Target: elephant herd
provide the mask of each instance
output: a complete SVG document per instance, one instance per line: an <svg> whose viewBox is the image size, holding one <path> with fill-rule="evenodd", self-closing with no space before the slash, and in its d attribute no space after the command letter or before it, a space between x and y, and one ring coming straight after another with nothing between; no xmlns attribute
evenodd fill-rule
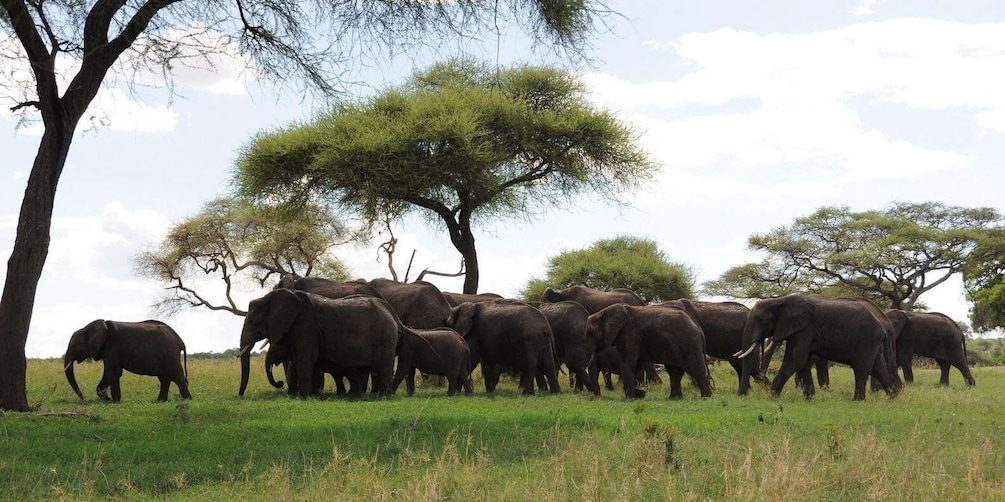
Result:
<svg viewBox="0 0 1005 502"><path fill-rule="evenodd" d="M682 299L649 306L630 289L602 291L582 286L546 290L539 302L523 302L490 294L466 295L442 292L429 282L400 283L385 279L334 282L323 278L284 276L273 290L250 302L240 337L241 396L249 382L251 350L257 342L267 341L269 348L265 358L266 375L273 386L282 387L272 370L281 365L289 393L304 397L322 392L326 374L335 379L336 393L358 396L369 390L376 395L392 395L404 380L409 396L415 391L415 371L446 378L448 395L474 392L470 372L480 365L486 391L493 393L502 374L515 375L524 394L535 394L535 387L557 393L561 391L558 375L562 364L568 369L570 385L600 395L600 375L612 391L611 374L619 375L626 398L644 398L644 382L659 378L655 368L664 367L670 380L670 398L681 397L683 375L689 376L704 398L712 395L713 387L708 366L709 359L727 361L737 373L739 395L748 394L751 378L768 385L765 370L772 351L785 344L782 363L769 387L776 396L794 374L807 399L815 393L810 371L815 364L823 386L829 361L851 366L855 377L854 400L864 399L867 379L893 397L903 388L897 369L902 367L905 381L913 381L912 355L934 357L942 371L940 383L947 386L950 365L959 369L969 386L975 384L966 362L964 336L954 321L940 314L882 310L868 300L795 295L760 300L751 308L735 302L710 302ZM64 360L67 381L81 400L72 365L88 358L104 361L104 372L96 392L101 399L119 401L122 370L158 377L161 385L158 400L166 400L172 381L185 399L189 397L184 343L174 330L157 320L132 323L97 320L72 334Z"/></svg>

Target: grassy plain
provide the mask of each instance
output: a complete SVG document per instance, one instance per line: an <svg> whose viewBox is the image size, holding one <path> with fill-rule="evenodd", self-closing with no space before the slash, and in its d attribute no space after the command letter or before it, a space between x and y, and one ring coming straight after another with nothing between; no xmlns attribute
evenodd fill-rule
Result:
<svg viewBox="0 0 1005 502"><path fill-rule="evenodd" d="M701 401L695 388L685 388L685 400L667 401L668 388L652 385L645 401L626 401L618 390L597 398L575 394L520 396L510 381L493 398L476 385L476 395L448 398L444 388L420 387L416 395L377 400L289 399L266 383L260 359L254 360L251 387L244 400L236 396L240 370L235 359L189 360L192 401L180 401L174 386L169 403L156 403L157 383L155 378L125 375L121 404L99 403L92 391L101 373L101 363L77 364L77 374L87 401L79 402L64 380L60 361L28 361L29 401L38 405L36 413L0 415L0 493L11 499L126 499L269 500L320 499L379 500L787 500L1005 500L1005 368L975 368L976 388L967 389L955 369L948 389L937 386L938 370L916 370L916 382L895 400L872 392L865 402L851 402L852 376L847 368L833 368L831 387L807 402L790 382L781 398L773 398L761 387L748 397L735 396L735 377L728 365L713 366L717 389L713 398Z"/></svg>

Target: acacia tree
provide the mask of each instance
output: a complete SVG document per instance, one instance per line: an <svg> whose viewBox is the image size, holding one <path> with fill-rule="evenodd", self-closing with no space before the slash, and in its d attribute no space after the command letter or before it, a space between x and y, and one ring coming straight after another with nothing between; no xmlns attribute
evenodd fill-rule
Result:
<svg viewBox="0 0 1005 502"><path fill-rule="evenodd" d="M579 0L515 0L492 3L475 0L442 2L378 0L364 2L267 0L136 0L99 0L92 2L61 0L0 0L0 43L7 37L16 41L14 51L0 51L0 59L28 61L25 79L19 82L22 93L12 110L38 118L43 127L39 148L28 178L0 304L0 410L27 410L25 348L37 287L48 251L55 194L76 128L105 80L112 75L127 82L149 70L168 76L177 66L212 65L209 56L237 46L250 60L253 72L275 81L301 81L326 95L337 90L349 65L373 48L415 48L426 36L476 34L496 24L501 16L525 26L534 37L581 55L596 20L607 12L598 2ZM218 35L214 37L181 36L172 28L198 29Z"/></svg>
<svg viewBox="0 0 1005 502"><path fill-rule="evenodd" d="M619 236L612 239L599 240L585 249L562 252L548 259L545 278L532 278L520 292L520 296L529 301L538 301L547 287L558 289L573 285L582 285L605 291L617 288L628 288L636 292L648 303L658 303L683 298L695 298L695 281L693 271L682 263L672 262L653 240L629 236Z"/></svg>
<svg viewBox="0 0 1005 502"><path fill-rule="evenodd" d="M408 82L362 103L345 103L309 122L258 135L238 156L236 179L240 192L247 196L299 200L314 195L360 214L364 220L376 224L387 214L397 217L418 209L431 220L442 224L463 260L465 270L464 293L477 293L479 274L473 227L476 222L498 218L530 216L535 209L559 206L583 191L601 192L606 200L617 201L620 192L633 189L651 176L657 167L637 145L637 134L611 114L589 104L584 85L576 75L547 67L517 66L499 69L467 60L452 60L415 73Z"/></svg>
<svg viewBox="0 0 1005 502"><path fill-rule="evenodd" d="M822 207L809 216L796 219L794 224L750 237L747 248L767 253L768 257L760 262L746 264L729 269L719 278L703 285L707 294L747 298L760 298L791 293L820 293L840 296L847 295L868 297L892 308L913 309L921 295L940 285L985 253L979 245L988 240L1001 223L1001 217L993 208L966 208L928 202L924 203L895 203L883 211L852 212L848 207Z"/></svg>
<svg viewBox="0 0 1005 502"><path fill-rule="evenodd" d="M169 292L154 308L161 313L171 315L186 307L203 307L242 316L247 314L233 298L234 286L243 280L253 281L262 286L272 277L287 274L303 276L318 273L333 280L349 280L349 267L329 253L334 246L350 242L360 236L351 232L327 209L319 206L307 206L293 213L280 207L257 205L238 199L221 198L208 203L199 214L172 227L157 249L141 253L134 261L138 272L166 283ZM206 277L218 277L223 285L222 302L211 299L218 294L199 291L195 283Z"/></svg>
<svg viewBox="0 0 1005 502"><path fill-rule="evenodd" d="M964 272L964 282L967 298L972 304L970 312L970 319L974 329L984 331L1005 327L1005 229L992 231L990 238L981 243L977 259L970 263Z"/></svg>

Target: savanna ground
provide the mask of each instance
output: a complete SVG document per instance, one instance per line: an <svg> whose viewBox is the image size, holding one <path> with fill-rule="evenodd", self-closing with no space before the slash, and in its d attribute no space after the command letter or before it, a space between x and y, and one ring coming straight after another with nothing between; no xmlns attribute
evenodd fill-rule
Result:
<svg viewBox="0 0 1005 502"><path fill-rule="evenodd" d="M79 402L64 379L61 361L28 361L29 400L39 408L32 414L0 414L0 497L13 500L115 498L119 499L282 500L298 499L513 500L1005 500L1005 367L975 368L976 388L966 388L954 369L948 389L937 385L938 370L916 370L916 382L893 401L881 393L870 393L865 402L852 402L852 373L845 367L832 368L832 387L806 402L790 381L780 399L757 387L750 397L735 396L735 376L726 364L712 366L717 389L712 399L700 400L696 389L687 386L684 400L667 401L668 387L651 386L646 400L624 401L620 389L597 398L575 394L520 396L510 380L491 398L476 380L476 395L447 398L445 388L420 387L413 398L400 395L380 400L289 399L266 383L260 358L253 359L251 388L243 400L236 397L240 369L235 359L189 359L192 401L180 401L173 386L169 403L157 403L157 379L126 374L121 404L98 403L93 390L101 373L101 363L77 364L77 376L87 401Z"/></svg>

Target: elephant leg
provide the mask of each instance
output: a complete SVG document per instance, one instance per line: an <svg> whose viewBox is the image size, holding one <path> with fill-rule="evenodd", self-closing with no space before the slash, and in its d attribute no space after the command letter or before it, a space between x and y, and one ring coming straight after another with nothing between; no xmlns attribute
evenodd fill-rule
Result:
<svg viewBox="0 0 1005 502"><path fill-rule="evenodd" d="M408 396L413 396L415 392L415 368L413 368L406 373L406 388Z"/></svg>
<svg viewBox="0 0 1005 502"><path fill-rule="evenodd" d="M975 381L969 369L965 356L963 356L953 364L961 373L964 378L967 385L970 386L975 386Z"/></svg>
<svg viewBox="0 0 1005 502"><path fill-rule="evenodd" d="M877 358L872 369L872 373L873 382L878 381L889 397L894 397L898 394L900 390L896 385L889 371L889 366L885 358L881 353Z"/></svg>
<svg viewBox="0 0 1005 502"><path fill-rule="evenodd" d="M307 398L311 393L313 384L314 362L305 359L296 361L297 370L298 394L300 398Z"/></svg>
<svg viewBox="0 0 1005 502"><path fill-rule="evenodd" d="M546 362L543 369L544 376L547 381L549 391L553 394L561 393L560 383L558 377L558 369L556 364L550 364Z"/></svg>
<svg viewBox="0 0 1005 502"><path fill-rule="evenodd" d="M580 386L584 386L597 397L601 395L599 384L585 369L576 369L577 383Z"/></svg>
<svg viewBox="0 0 1005 502"><path fill-rule="evenodd" d="M948 361L940 359L937 359L936 361L940 368L940 379L939 384L943 386L949 386L949 375L950 365Z"/></svg>
<svg viewBox="0 0 1005 502"><path fill-rule="evenodd" d="M535 380L536 376L534 371L529 369L520 370L519 384L524 395L535 395Z"/></svg>
<svg viewBox="0 0 1005 502"><path fill-rule="evenodd" d="M704 360L702 360L700 364L692 368L689 373L696 383L699 388L700 392L702 398L710 398L712 395L712 389L708 369L704 364Z"/></svg>
<svg viewBox="0 0 1005 502"><path fill-rule="evenodd" d="M175 378L174 382L178 388L182 399L193 399L189 389L187 380L184 376L184 374L180 374Z"/></svg>
<svg viewBox="0 0 1005 502"><path fill-rule="evenodd" d="M790 357L783 357L783 361L771 383L771 391L774 396L779 396L786 383L795 371L795 366ZM786 356L788 356L789 347L786 350Z"/></svg>
<svg viewBox="0 0 1005 502"><path fill-rule="evenodd" d="M829 387L830 380L829 375L829 366L830 364L828 360L821 357L814 357L814 364L816 369L817 381L821 389L825 389Z"/></svg>
<svg viewBox="0 0 1005 502"><path fill-rule="evenodd" d="M168 377L159 375L157 377L159 381L160 385L160 389L157 400L160 401L167 401L171 381Z"/></svg>
<svg viewBox="0 0 1005 502"><path fill-rule="evenodd" d="M405 370L407 363L403 364L399 357L399 363L395 371L391 384L391 392L392 394L396 392L402 381L406 379L409 372ZM414 371L411 371L412 374L414 378Z"/></svg>
<svg viewBox="0 0 1005 502"><path fill-rule="evenodd" d="M497 365L494 363L489 363L485 361L481 361L481 364L486 392L493 393L498 383L499 377L499 373Z"/></svg>
<svg viewBox="0 0 1005 502"><path fill-rule="evenodd" d="M682 379L685 372L682 368L675 366L668 366L665 367L670 378L671 388L669 399L678 399L682 398Z"/></svg>
<svg viewBox="0 0 1005 502"><path fill-rule="evenodd" d="M855 361L852 367L855 379L855 388L853 400L864 400L866 396L866 385L869 377L878 361L883 359L877 354L872 352L870 361L869 354L859 355L860 361Z"/></svg>
<svg viewBox="0 0 1005 502"><path fill-rule="evenodd" d="M797 369L796 376L797 384L803 389L804 397L807 399L811 399L815 394L815 389L812 377L812 373L811 366L805 366L807 367Z"/></svg>
<svg viewBox="0 0 1005 502"><path fill-rule="evenodd" d="M535 371L535 380L537 385L537 389L542 391L548 390L549 386L547 376L543 372L539 371Z"/></svg>
<svg viewBox="0 0 1005 502"><path fill-rule="evenodd" d="M637 387L636 373L637 357L630 356L621 358L621 373L620 377L626 398L632 399L637 398L643 398L645 394L644 390Z"/></svg>
<svg viewBox="0 0 1005 502"><path fill-rule="evenodd" d="M905 362L904 360L901 365L903 370L904 378L905 382L913 383L914 380L912 362L912 356L908 355Z"/></svg>

